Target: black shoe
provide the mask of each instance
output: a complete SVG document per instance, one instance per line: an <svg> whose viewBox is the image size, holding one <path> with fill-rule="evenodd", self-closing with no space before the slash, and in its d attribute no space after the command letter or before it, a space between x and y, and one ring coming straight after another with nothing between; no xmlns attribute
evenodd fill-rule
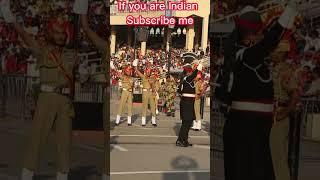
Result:
<svg viewBox="0 0 320 180"><path fill-rule="evenodd" d="M176 114L172 113L172 117L175 117L175 115Z"/></svg>
<svg viewBox="0 0 320 180"><path fill-rule="evenodd" d="M128 126L132 126L132 124L128 124Z"/></svg>
<svg viewBox="0 0 320 180"><path fill-rule="evenodd" d="M171 116L171 115L170 111L168 114L167 112L167 116Z"/></svg>
<svg viewBox="0 0 320 180"><path fill-rule="evenodd" d="M176 142L176 146L181 147L185 147L182 141L178 140Z"/></svg>
<svg viewBox="0 0 320 180"><path fill-rule="evenodd" d="M115 126L119 126L119 123L115 123Z"/></svg>
<svg viewBox="0 0 320 180"><path fill-rule="evenodd" d="M157 124L152 124L153 127L157 127Z"/></svg>
<svg viewBox="0 0 320 180"><path fill-rule="evenodd" d="M194 129L194 131L200 131L200 129Z"/></svg>
<svg viewBox="0 0 320 180"><path fill-rule="evenodd" d="M140 125L143 127L144 127L147 125L145 124Z"/></svg>
<svg viewBox="0 0 320 180"><path fill-rule="evenodd" d="M186 141L183 143L187 146L186 147L194 145L192 144L187 141Z"/></svg>

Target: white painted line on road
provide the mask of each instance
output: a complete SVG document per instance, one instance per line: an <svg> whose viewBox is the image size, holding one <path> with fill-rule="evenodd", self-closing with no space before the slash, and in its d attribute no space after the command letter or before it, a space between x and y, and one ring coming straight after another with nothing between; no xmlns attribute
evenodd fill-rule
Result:
<svg viewBox="0 0 320 180"><path fill-rule="evenodd" d="M210 173L210 170L174 170L170 171L141 171L125 172L112 172L109 174L114 175L125 175L142 174L162 174L167 173L167 174L171 173L169 174L180 173Z"/></svg>
<svg viewBox="0 0 320 180"><path fill-rule="evenodd" d="M110 135L110 137L149 137L164 138L176 138L179 136L161 135ZM204 138L206 139L211 137L209 136L188 136L191 138Z"/></svg>
<svg viewBox="0 0 320 180"><path fill-rule="evenodd" d="M194 145L191 147L197 148L206 149L210 149L210 146L200 145Z"/></svg>
<svg viewBox="0 0 320 180"><path fill-rule="evenodd" d="M118 145L112 144L109 145L116 149L123 152L127 152L128 150L127 149L122 147Z"/></svg>
<svg viewBox="0 0 320 180"><path fill-rule="evenodd" d="M103 152L103 149L102 148L98 148L93 146L85 145L77 144L72 146L74 147L83 149L96 151L99 152Z"/></svg>

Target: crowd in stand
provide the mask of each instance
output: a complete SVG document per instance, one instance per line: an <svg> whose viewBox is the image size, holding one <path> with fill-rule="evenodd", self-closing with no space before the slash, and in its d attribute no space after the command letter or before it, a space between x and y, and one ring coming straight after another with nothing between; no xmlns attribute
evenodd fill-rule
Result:
<svg viewBox="0 0 320 180"><path fill-rule="evenodd" d="M113 85L117 85L119 78L120 74L118 70L121 70L122 66L126 64L130 64L135 58L140 60L140 66L147 67L144 65L150 64L157 70L158 74L167 74L169 67L169 58L170 60L170 71L181 70L184 65L183 59L181 55L188 52L186 49L170 48L171 55L163 49L154 50L148 50L144 56L141 55L141 49L137 47L136 52L133 47L128 46L124 46L118 49L117 53L113 54L111 58L111 62L116 68L111 70L111 81ZM200 49L198 50L194 50L193 53L199 56L200 59L210 57L209 50L205 53ZM209 74L209 69L207 69L207 74Z"/></svg>

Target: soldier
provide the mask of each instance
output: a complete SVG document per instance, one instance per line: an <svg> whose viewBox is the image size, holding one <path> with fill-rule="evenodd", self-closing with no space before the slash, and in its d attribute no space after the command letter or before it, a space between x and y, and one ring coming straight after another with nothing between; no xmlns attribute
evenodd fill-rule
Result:
<svg viewBox="0 0 320 180"><path fill-rule="evenodd" d="M165 93L167 112L167 116L170 116L175 117L175 104L174 104L176 93L176 85L173 78L174 77L168 76L167 79L165 86Z"/></svg>
<svg viewBox="0 0 320 180"><path fill-rule="evenodd" d="M138 75L142 80L143 89L142 98L142 126L145 126L146 124L146 117L149 101L152 115L152 124L155 128L157 126L156 119L156 110L155 99L152 95L152 93L154 93L152 81L153 81L151 77L151 71L150 67L147 67L145 70L145 74L143 74L139 71L137 67L138 63L138 59L136 59L133 63L134 68L135 66L135 70Z"/></svg>
<svg viewBox="0 0 320 180"><path fill-rule="evenodd" d="M132 70L131 66L127 66L123 68L123 73L121 77L120 77L122 84L122 91L121 98L120 102L116 119L116 125L119 125L122 112L124 106L127 105L128 107L128 126L131 126L132 107L132 100L133 96L132 94L134 83L134 82L131 76L132 76Z"/></svg>
<svg viewBox="0 0 320 180"><path fill-rule="evenodd" d="M50 18L47 31L48 36L47 41L42 44L32 38L16 20L15 16L11 13L10 9L9 0L1 0L1 11L7 23L11 23L22 39L31 50L34 56L37 57L37 66L40 71L40 77L41 91L38 98L36 110L33 118L30 136L30 140L28 146L25 151L26 153L23 164L22 175L22 180L30 180L32 179L39 160L39 156L40 148L45 145L48 136L51 130L54 130L57 148L57 174L56 176L58 180L67 180L70 167L70 158L72 127L72 120L74 117L74 111L71 99L73 88L73 68L75 64L75 59L76 55L74 50L65 48L67 38L67 22L61 17Z"/></svg>
<svg viewBox="0 0 320 180"><path fill-rule="evenodd" d="M181 80L178 92L181 96L180 107L180 116L182 121L182 125L180 129L178 138L176 142L176 146L185 147L191 146L193 145L188 142L188 137L189 129L191 128L192 124L192 123L195 118L194 104L196 95L195 94L195 88L194 79L196 78L198 71L202 71L202 64L199 64L195 70L193 69L192 68L190 64L188 64L184 66L184 75L182 79Z"/></svg>
<svg viewBox="0 0 320 180"><path fill-rule="evenodd" d="M0 4L0 10L3 15L6 22L12 24L14 28L18 33L37 59L37 65L40 71L40 77L41 91L38 99L36 111L33 119L31 131L30 144L26 149L26 153L25 160L23 164L22 175L22 180L32 180L39 158L39 150L45 143L49 134L50 130L54 129L58 153L58 163L57 180L67 180L70 167L70 157L72 130L72 120L74 117L74 112L71 99L73 88L73 68L75 64L76 52L74 49L65 49L68 32L67 23L62 17L52 17L49 21L47 28L47 42L39 42L33 39L29 34L25 32L22 26L16 22L16 17L10 12L10 5L8 0L2 0ZM104 41L100 41L96 34L91 31L87 26L82 26L88 28L86 32L90 39L95 41L97 46L105 51L106 43L99 43ZM86 18L82 17L83 23Z"/></svg>
<svg viewBox="0 0 320 180"><path fill-rule="evenodd" d="M237 32L235 42L232 46L235 50L234 56L235 62L233 65L230 81L227 82L228 86L230 109L224 127L223 137L224 149L225 180L237 180L241 179L254 180L268 180L272 179L272 163L270 155L270 145L269 137L272 125L273 111L273 85L269 63L266 59L270 53L278 44L285 29L291 29L295 20L297 4L296 0L291 0L288 4L283 13L264 33L261 33L262 21L259 13L253 6L247 6L241 10L240 14L236 22L236 29L233 33Z"/></svg>
<svg viewBox="0 0 320 180"><path fill-rule="evenodd" d="M193 125L192 129L194 129L196 131L200 131L201 129L201 108L200 110L201 103L201 99L203 91L203 87L204 83L202 79L202 73L200 72L198 72L197 77L195 79L195 94L196 94L194 107L195 113L195 120L193 121Z"/></svg>
<svg viewBox="0 0 320 180"><path fill-rule="evenodd" d="M298 101L298 90L297 81L294 69L288 64L284 62L289 51L290 45L288 41L283 40L279 44L277 48L272 52L270 57L272 62L274 63L272 72L273 76L274 96L276 104L275 106L274 121L273 126L271 130L270 137L270 146L273 164L273 167L275 176L275 180L290 180L290 173L288 161L288 146L289 124L289 114L295 110L296 105Z"/></svg>
<svg viewBox="0 0 320 180"><path fill-rule="evenodd" d="M153 88L152 96L154 99L156 111L156 114L158 114L158 101L160 97L159 98L159 93L161 86L159 80L158 73L156 69L153 69L151 77L152 79L152 90Z"/></svg>

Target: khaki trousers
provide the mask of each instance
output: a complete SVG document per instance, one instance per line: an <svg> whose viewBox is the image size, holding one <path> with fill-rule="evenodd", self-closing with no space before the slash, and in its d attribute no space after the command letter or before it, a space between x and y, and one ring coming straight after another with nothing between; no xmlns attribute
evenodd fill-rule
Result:
<svg viewBox="0 0 320 180"><path fill-rule="evenodd" d="M59 94L53 93L40 93L38 98L37 105L35 112L29 137L30 138L29 143L27 147L24 162L24 168L34 171L38 167L40 152L46 144L49 135L52 129L53 130L56 143L57 157L57 167L58 172L67 173L69 172L70 166L71 138L72 140L72 120L74 117L74 111L72 101L67 97Z"/></svg>
<svg viewBox="0 0 320 180"><path fill-rule="evenodd" d="M121 98L118 110L118 115L121 115L124 107L126 104L128 107L128 116L132 116L132 92L126 91L127 90L122 90Z"/></svg>
<svg viewBox="0 0 320 180"><path fill-rule="evenodd" d="M270 146L273 165L273 167L275 175L276 180L290 180L290 173L288 161L288 145L289 125L289 118L286 118L282 120L277 122L273 126L271 130L270 139Z"/></svg>
<svg viewBox="0 0 320 180"><path fill-rule="evenodd" d="M143 106L142 113L142 117L146 117L148 106L148 105L150 101L150 105L152 116L156 116L156 112L155 99L153 95L152 96L152 92L148 91L143 91L142 98L142 102Z"/></svg>
<svg viewBox="0 0 320 180"><path fill-rule="evenodd" d="M200 107L201 99L196 99L194 103L194 109L197 122L198 120L202 120L201 119Z"/></svg>

